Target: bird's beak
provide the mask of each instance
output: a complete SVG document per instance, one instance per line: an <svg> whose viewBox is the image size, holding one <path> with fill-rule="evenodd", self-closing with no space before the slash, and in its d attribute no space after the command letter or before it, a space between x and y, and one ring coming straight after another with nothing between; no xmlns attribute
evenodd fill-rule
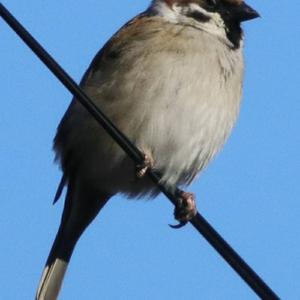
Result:
<svg viewBox="0 0 300 300"><path fill-rule="evenodd" d="M259 13L244 2L242 2L242 4L238 6L235 7L235 10L234 15L237 20L241 22L246 21L260 17Z"/></svg>

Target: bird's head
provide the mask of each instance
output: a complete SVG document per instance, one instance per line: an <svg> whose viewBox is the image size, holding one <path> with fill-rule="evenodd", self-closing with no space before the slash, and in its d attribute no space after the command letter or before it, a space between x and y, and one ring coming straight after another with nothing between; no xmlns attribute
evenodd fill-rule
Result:
<svg viewBox="0 0 300 300"><path fill-rule="evenodd" d="M242 38L242 34L241 23L255 18L259 17L258 12L245 3L243 0L154 0L150 6L150 10L163 17L168 21L176 24L180 24L202 29L214 34L220 35L225 33L227 37L232 43L234 47L238 47Z"/></svg>

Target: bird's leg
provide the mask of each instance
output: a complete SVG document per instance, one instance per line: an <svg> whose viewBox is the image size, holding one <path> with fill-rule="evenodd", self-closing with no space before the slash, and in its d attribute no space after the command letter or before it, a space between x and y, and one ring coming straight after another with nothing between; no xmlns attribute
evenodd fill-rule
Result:
<svg viewBox="0 0 300 300"><path fill-rule="evenodd" d="M153 157L152 159L151 155L147 154L143 151L141 151L144 157L143 160L144 161L140 164L136 165L136 175L139 179L143 178L149 169L153 168L154 162Z"/></svg>
<svg viewBox="0 0 300 300"><path fill-rule="evenodd" d="M178 200L175 206L174 214L176 221L177 219L180 223L178 225L172 226L170 227L175 228L181 228L197 214L197 211L195 197L193 193L183 192L185 191L180 191L179 195L178 196Z"/></svg>
<svg viewBox="0 0 300 300"><path fill-rule="evenodd" d="M183 191L180 190L177 196L177 201L174 212L175 219L179 221L179 225L169 225L173 228L181 228L194 217L197 213L196 203L194 194ZM141 151L144 157L141 164L136 165L136 176L140 179L144 177L148 170L153 168L154 164L154 161L151 155L150 155L144 151Z"/></svg>

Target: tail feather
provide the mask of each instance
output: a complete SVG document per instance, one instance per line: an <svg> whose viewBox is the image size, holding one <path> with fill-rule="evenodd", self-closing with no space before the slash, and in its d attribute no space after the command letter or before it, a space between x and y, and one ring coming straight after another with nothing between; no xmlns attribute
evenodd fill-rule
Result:
<svg viewBox="0 0 300 300"><path fill-rule="evenodd" d="M99 200L99 193L96 194L84 188L78 182L76 185L74 181L69 181L63 214L60 226L51 250L38 287L36 296L36 300L56 300L58 296L68 265L77 242L82 234L111 196L102 194Z"/></svg>
<svg viewBox="0 0 300 300"><path fill-rule="evenodd" d="M36 300L53 300L57 299L69 262L77 241L80 237L71 244L67 237L64 236L63 227L63 223L62 223L56 237L51 250L38 287L37 291Z"/></svg>
<svg viewBox="0 0 300 300"><path fill-rule="evenodd" d="M60 198L63 191L64 187L66 183L66 179L65 175L63 175L60 182L58 187L53 201L53 205L56 204L56 203Z"/></svg>
<svg viewBox="0 0 300 300"><path fill-rule="evenodd" d="M41 300L52 300L57 299L63 280L67 267L68 263L62 260L63 259L56 258L55 260L49 267L47 264L43 272L40 285L38 288L36 299Z"/></svg>

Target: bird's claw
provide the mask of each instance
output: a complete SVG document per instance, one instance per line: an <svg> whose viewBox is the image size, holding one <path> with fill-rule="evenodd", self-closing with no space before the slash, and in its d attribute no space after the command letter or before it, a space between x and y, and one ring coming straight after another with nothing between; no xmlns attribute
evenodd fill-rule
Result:
<svg viewBox="0 0 300 300"><path fill-rule="evenodd" d="M184 227L188 222L184 222L182 221L178 223L179 224L173 225L169 224L169 226L173 229L180 229Z"/></svg>
<svg viewBox="0 0 300 300"><path fill-rule="evenodd" d="M179 229L185 226L197 213L195 198L194 194L181 191L176 205L175 208L174 213L175 219L179 221L179 224L175 225L169 225L170 227L175 229Z"/></svg>
<svg viewBox="0 0 300 300"><path fill-rule="evenodd" d="M149 169L153 168L154 162L153 164L153 159L148 155L143 152L144 158L142 163L137 165L136 168L136 175L139 179L143 178Z"/></svg>

